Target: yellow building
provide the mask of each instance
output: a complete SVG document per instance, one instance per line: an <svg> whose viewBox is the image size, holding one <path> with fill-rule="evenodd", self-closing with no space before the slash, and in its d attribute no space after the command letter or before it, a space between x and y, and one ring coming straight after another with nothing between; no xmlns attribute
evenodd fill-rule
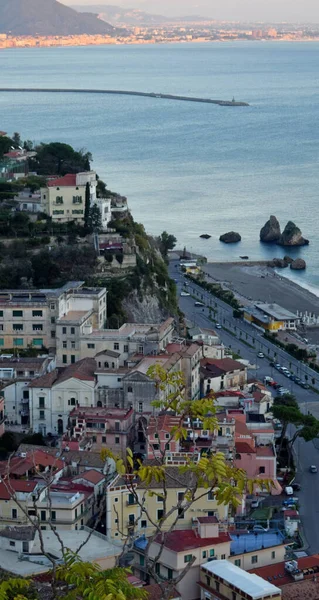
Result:
<svg viewBox="0 0 319 600"><path fill-rule="evenodd" d="M298 316L275 303L269 304L261 303L257 303L251 307L245 307L244 312L244 318L245 320L258 326L265 330L272 332L276 332L282 330L295 330L298 322Z"/></svg>
<svg viewBox="0 0 319 600"><path fill-rule="evenodd" d="M141 507L136 502L134 494L129 491L127 483L122 476L116 476L108 485L106 493L106 534L109 540L121 539L130 527L138 534L148 536L155 531L151 521L155 522L159 520L163 513L163 500L157 494L163 493L161 484L154 482L150 487L141 482L132 482L141 502L145 497L145 503L147 507L148 515L141 511ZM198 517L216 516L221 521L228 519L228 506L222 505L218 506L213 494L199 487L195 496L203 496L193 504L185 513L181 509L178 522L175 528L180 530L191 529ZM166 467L167 511L172 507L177 505L183 498L185 491L190 484L190 474L181 474L178 467ZM168 531L176 517L175 510L162 527ZM155 494L150 496L148 492Z"/></svg>

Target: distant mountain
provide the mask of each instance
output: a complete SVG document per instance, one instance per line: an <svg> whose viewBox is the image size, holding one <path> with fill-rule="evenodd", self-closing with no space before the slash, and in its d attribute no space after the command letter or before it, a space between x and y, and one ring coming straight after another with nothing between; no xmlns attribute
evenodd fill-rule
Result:
<svg viewBox="0 0 319 600"><path fill-rule="evenodd" d="M135 26L144 25L156 25L168 22L169 20L167 17L160 15L144 12L138 9L130 8L124 8L119 6L100 4L102 5L76 5L75 9L80 12L85 12L89 10L98 15L100 19L111 22L112 24L119 25Z"/></svg>
<svg viewBox="0 0 319 600"><path fill-rule="evenodd" d="M110 35L123 34L124 32L118 29L91 13L80 13L54 0L0 0L0 33L10 33L13 35L60 35L101 34Z"/></svg>
<svg viewBox="0 0 319 600"><path fill-rule="evenodd" d="M96 5L77 5L73 8L80 12L85 12L89 10L97 14L99 18L112 23L113 25L126 26L134 26L138 27L139 25L148 26L154 26L177 22L189 22L204 21L204 18L196 15L190 16L185 16L176 18L146 12L133 8L126 8L118 6L102 4L98 4Z"/></svg>

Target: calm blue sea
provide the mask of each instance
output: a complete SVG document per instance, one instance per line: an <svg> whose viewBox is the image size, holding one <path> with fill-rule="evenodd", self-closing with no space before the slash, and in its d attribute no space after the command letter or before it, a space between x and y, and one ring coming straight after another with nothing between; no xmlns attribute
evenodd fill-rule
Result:
<svg viewBox="0 0 319 600"><path fill-rule="evenodd" d="M309 247L294 250L293 254L305 258L308 265L306 272L292 275L306 286L319 285L318 255L319 137L319 43L257 43L229 43L22 49L0 50L1 86L115 88L229 99L233 97L250 103L250 108L230 108L149 98L86 95L0 94L0 129L8 132L19 131L23 137L39 141L60 140L91 151L94 157L93 166L111 189L127 195L135 218L143 222L150 233L158 234L165 229L175 234L179 245L204 254L213 260L233 260L244 254L255 260L284 255L284 250L260 245L259 230L270 214L276 214L283 227L289 219L296 222L311 242ZM240 232L243 241L237 246L226 246L218 241L219 235L231 229ZM207 241L199 239L200 233L209 233L213 237Z"/></svg>

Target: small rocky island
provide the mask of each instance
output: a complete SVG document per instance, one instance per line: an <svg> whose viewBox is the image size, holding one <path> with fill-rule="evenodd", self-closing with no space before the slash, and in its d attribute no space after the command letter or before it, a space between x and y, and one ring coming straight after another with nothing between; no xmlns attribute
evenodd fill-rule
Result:
<svg viewBox="0 0 319 600"><path fill-rule="evenodd" d="M306 269L306 262L305 260L300 258L294 259L286 255L284 258L275 258L268 262L267 266L274 268L287 268L289 265L291 270L302 270Z"/></svg>
<svg viewBox="0 0 319 600"><path fill-rule="evenodd" d="M267 243L275 243L282 246L303 246L309 244L309 240L303 237L301 231L292 221L288 221L286 226L282 233L281 232L280 224L275 216L271 215L269 220L265 224L260 231L260 241Z"/></svg>
<svg viewBox="0 0 319 600"><path fill-rule="evenodd" d="M220 236L219 240L222 242L229 244L230 243L236 243L241 241L241 237L239 233L232 231L230 231Z"/></svg>
<svg viewBox="0 0 319 600"><path fill-rule="evenodd" d="M211 235L207 234L201 234L199 237L203 239L210 239L211 237Z"/></svg>

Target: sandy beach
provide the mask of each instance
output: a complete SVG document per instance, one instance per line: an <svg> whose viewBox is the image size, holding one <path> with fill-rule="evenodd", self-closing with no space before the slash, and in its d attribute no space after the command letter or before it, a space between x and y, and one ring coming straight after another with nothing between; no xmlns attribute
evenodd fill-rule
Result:
<svg viewBox="0 0 319 600"><path fill-rule="evenodd" d="M298 310L303 312L307 311L319 316L319 297L287 278L282 275L277 274L273 269L262 264L250 263L208 263L202 267L203 271L207 273L209 281L214 281L225 284L225 286L241 296L242 303L248 300L260 301L269 303L274 302L295 313Z"/></svg>

